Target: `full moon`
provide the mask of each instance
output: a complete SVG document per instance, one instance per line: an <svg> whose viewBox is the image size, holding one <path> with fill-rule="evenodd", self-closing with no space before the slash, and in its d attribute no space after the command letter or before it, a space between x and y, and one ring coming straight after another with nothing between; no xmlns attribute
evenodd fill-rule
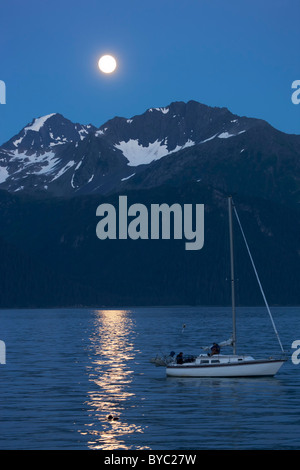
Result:
<svg viewBox="0 0 300 470"><path fill-rule="evenodd" d="M113 56L109 55L104 55L99 59L98 63L99 69L103 72L107 74L113 73L116 68L117 64L116 60Z"/></svg>

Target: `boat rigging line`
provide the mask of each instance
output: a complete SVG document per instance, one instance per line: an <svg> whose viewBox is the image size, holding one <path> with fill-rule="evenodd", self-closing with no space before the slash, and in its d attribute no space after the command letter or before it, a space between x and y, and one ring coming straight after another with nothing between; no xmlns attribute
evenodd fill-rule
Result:
<svg viewBox="0 0 300 470"><path fill-rule="evenodd" d="M238 223L240 229L250 258L256 277L258 283L260 288L261 293L263 297L268 313L270 317L273 328L279 343L282 352L285 354L285 352L280 339L277 329L275 324L268 304L265 295L264 291L257 272L247 241L240 221L236 208L232 200L232 204L235 215L237 219Z"/></svg>

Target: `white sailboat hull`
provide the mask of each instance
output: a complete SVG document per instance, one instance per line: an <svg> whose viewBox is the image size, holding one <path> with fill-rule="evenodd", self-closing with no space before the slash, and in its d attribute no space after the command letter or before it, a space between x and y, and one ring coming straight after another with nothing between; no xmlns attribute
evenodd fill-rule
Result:
<svg viewBox="0 0 300 470"><path fill-rule="evenodd" d="M251 361L246 361L242 363L233 362L225 364L207 365L193 364L174 364L166 366L166 372L167 376L180 377L245 377L274 376L278 371L285 361L286 360L253 360Z"/></svg>

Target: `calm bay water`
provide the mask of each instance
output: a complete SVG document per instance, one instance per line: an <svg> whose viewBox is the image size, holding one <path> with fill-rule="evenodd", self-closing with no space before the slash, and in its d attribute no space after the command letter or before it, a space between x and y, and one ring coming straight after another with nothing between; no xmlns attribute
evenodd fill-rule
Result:
<svg viewBox="0 0 300 470"><path fill-rule="evenodd" d="M160 450L243 449L300 449L300 366L291 363L292 342L300 339L300 308L273 308L272 312L282 342L288 354L288 361L274 378L228 379L166 378L164 368L154 366L149 360L157 354L181 351L192 354L201 352L201 346L228 339L231 334L231 313L229 308L201 308L177 307L171 308L77 309L22 310L0 310L0 339L6 342L6 364L0 366L1 381L0 422L0 449L45 449ZM265 308L243 308L237 310L237 352L268 357L281 351ZM109 414L119 417L116 421L106 420Z"/></svg>

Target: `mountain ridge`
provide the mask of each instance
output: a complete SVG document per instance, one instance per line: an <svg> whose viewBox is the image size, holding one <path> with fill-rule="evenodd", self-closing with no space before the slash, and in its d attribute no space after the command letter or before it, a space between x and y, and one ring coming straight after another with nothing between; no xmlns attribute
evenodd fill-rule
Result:
<svg viewBox="0 0 300 470"><path fill-rule="evenodd" d="M34 119L17 134L0 147L0 188L11 192L24 191L30 193L52 196L70 196L76 194L106 194L119 191L127 184L132 187L137 176L153 168L154 164L161 165L160 173L164 171L165 159L180 161L181 173L187 175L190 171L184 160L191 154L199 154L197 166L204 167L203 146L208 154L212 152L220 155L229 148L228 142L234 140L234 147L239 145L239 141L247 143L248 136L253 139L253 131L264 132L270 141L276 144L282 134L288 141L288 146L298 147L296 153L300 153L300 136L285 134L277 130L265 121L260 119L236 116L226 108L211 107L191 100L186 103L181 101L173 102L168 106L160 108L150 108L140 115L136 115L129 119L121 117L112 118L97 128L91 124L85 125L73 123L58 113ZM266 161L272 153L271 148L263 157Z"/></svg>

